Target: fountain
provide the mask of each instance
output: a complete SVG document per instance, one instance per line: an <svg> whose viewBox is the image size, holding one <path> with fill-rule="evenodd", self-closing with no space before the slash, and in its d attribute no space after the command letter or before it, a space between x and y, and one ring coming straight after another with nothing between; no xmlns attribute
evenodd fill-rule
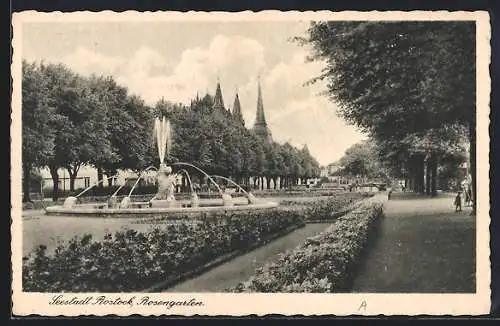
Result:
<svg viewBox="0 0 500 326"><path fill-rule="evenodd" d="M105 180L118 177L116 175L102 180L87 188L77 195L66 198L63 205L51 206L46 208L46 215L61 215L99 217L143 217L149 215L159 216L198 215L228 211L255 210L269 209L279 206L276 202L265 201L257 198L250 192L245 190L231 179L218 175L210 175L192 163L180 162L173 163L169 166L165 163L165 159L169 154L172 142L172 134L170 122L164 118L155 118L154 131L159 157L159 168L152 166L145 169L139 174L129 193L119 201L117 195L125 184L121 186L108 198L107 202L78 203L80 197L85 193ZM131 197L140 180L151 170L156 170L157 193L148 201L133 201ZM209 182L217 189L219 197L215 198L201 198L194 189L188 169L192 169L206 177ZM176 185L178 177L184 177L188 180L190 192L190 198L176 199ZM243 195L242 197L235 197L224 191L214 179L221 179L236 186ZM174 172L174 167L179 169Z"/></svg>

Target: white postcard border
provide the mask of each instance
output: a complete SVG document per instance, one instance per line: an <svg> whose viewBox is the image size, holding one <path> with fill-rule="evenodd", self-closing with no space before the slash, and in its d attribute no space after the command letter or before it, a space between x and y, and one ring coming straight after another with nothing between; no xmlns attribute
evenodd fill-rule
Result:
<svg viewBox="0 0 500 326"><path fill-rule="evenodd" d="M488 314L490 307L490 281L489 184L489 119L490 79L489 66L491 53L490 46L490 24L488 12L482 11L469 12L425 11L387 11L357 12L353 11L337 12L322 11L314 12L288 12L272 11L228 13L220 12L143 12L128 11L117 13L110 11L64 13L60 12L44 13L32 11L13 14L13 55L12 66L13 89L12 93L11 156L11 204L12 264L13 280L12 285L13 315L35 314L49 316L107 315L112 314L123 316L138 314L146 316L157 315L228 315L237 316L253 314L312 315L422 315L469 315ZM476 242L477 294L263 294L203 293L108 293L96 293L62 294L69 299L75 296L81 299L91 296L95 298L104 295L109 299L120 297L127 300L133 297L136 303L146 296L155 301L171 301L202 302L203 305L172 306L156 305L116 305L112 306L88 305L73 305L65 306L48 304L61 293L22 293L21 280L22 253L21 182L21 45L22 25L29 22L54 21L116 21L196 20L201 21L226 20L230 21L273 20L470 20L476 20L477 108L477 191L478 197Z"/></svg>

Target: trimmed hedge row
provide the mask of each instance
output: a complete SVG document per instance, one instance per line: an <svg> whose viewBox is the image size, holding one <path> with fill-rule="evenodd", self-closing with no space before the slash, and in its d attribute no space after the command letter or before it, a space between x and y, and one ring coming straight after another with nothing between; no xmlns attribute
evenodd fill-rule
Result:
<svg viewBox="0 0 500 326"><path fill-rule="evenodd" d="M261 244L273 236L294 226L302 226L308 221L329 216L336 209L352 202L355 199L337 196L327 199L319 199L303 205L291 205L271 210L240 213L236 212L229 212L221 216L208 216L201 221L181 220L174 224L153 227L150 232L140 232L133 230L118 231L114 234L106 234L103 241L94 241L89 234L78 236L58 246L53 254L48 254L44 245L40 246L23 260L23 290L29 292L115 292L140 291L166 279L179 277L218 258L236 251Z"/></svg>
<svg viewBox="0 0 500 326"><path fill-rule="evenodd" d="M336 220L339 216L344 214L352 210L359 205L361 200L373 196L373 194L363 193L342 193L331 197L322 198L312 201L305 201L299 202L291 200L282 201L280 204L280 209L287 210L301 210L306 222L311 222L316 221L327 222L332 220Z"/></svg>
<svg viewBox="0 0 500 326"><path fill-rule="evenodd" d="M250 213L245 216L237 216L230 214L214 219L207 219L198 223L185 222L168 225L163 228L153 226L152 231L143 233L133 230L118 231L113 235L107 233L103 241L93 241L90 234L75 237L68 242L60 245L51 256L46 254L46 246L42 245L23 260L23 290L30 292L104 292L139 291L168 277L181 275L235 250L248 247L257 243L272 235L293 225L305 225L299 213L284 214L276 210L271 212L261 213Z"/></svg>
<svg viewBox="0 0 500 326"><path fill-rule="evenodd" d="M373 203L366 203L343 217L338 218L336 222L321 234L307 239L305 243L288 253L281 255L276 262L268 264L261 268L247 281L239 284L228 291L237 292L334 292L346 283L348 275L348 269L354 265L366 243L370 232L376 221L383 213L381 204Z"/></svg>

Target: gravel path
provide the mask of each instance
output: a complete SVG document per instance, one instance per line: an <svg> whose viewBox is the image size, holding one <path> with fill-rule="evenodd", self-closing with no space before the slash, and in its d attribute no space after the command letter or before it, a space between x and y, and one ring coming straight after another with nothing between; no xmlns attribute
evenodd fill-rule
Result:
<svg viewBox="0 0 500 326"><path fill-rule="evenodd" d="M308 224L304 227L296 230L265 245L233 259L208 271L197 277L180 283L166 290L165 292L224 292L228 288L237 285L239 282L247 280L255 271L258 268L269 262L276 260L280 254L292 249L303 243L305 239L321 232L331 224Z"/></svg>
<svg viewBox="0 0 500 326"><path fill-rule="evenodd" d="M441 194L436 198L429 198L406 194L395 194L392 199L384 204L385 217L381 221L376 236L363 257L352 286L352 292L414 292L427 293L446 292L450 293L475 292L475 224L476 220L474 216L470 216L470 208L466 208L460 213L454 213L453 196L448 194Z"/></svg>

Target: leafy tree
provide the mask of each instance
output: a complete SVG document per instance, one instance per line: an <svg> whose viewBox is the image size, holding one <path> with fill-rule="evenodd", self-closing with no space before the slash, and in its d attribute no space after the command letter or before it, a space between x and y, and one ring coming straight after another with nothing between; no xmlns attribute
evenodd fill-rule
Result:
<svg viewBox="0 0 500 326"><path fill-rule="evenodd" d="M58 119L58 117L53 107L50 106L47 82L48 82L36 64L27 62L23 60L22 65L22 151L23 173L23 202L30 201L30 186L32 178L32 169L46 166L53 156L55 133L51 125Z"/></svg>
<svg viewBox="0 0 500 326"><path fill-rule="evenodd" d="M373 22L361 21L339 22L313 22L305 38L296 38L299 42L311 44L313 48L312 60L325 60L327 65L322 75L311 81L328 80L328 93L340 106L339 115L371 135L392 144L398 140L414 133L421 134L430 129L438 129L444 125L462 125L468 129L468 136L470 144L472 177L475 181L475 82L475 26L473 22ZM402 155L417 162L420 177L425 158L419 155Z"/></svg>
<svg viewBox="0 0 500 326"><path fill-rule="evenodd" d="M63 65L23 63L23 166L26 176L31 168L48 165L54 184L53 199L57 199L58 194L59 168L66 168L70 176L70 189L74 190L75 180L82 165L92 165L97 168L99 181L105 175L112 176L120 169L131 169L137 172L152 164L157 164L157 156L153 130L154 117L166 116L171 121L173 141L166 162L191 162L210 174L224 175L246 185L252 178L261 189L269 188L273 179L276 188L279 178L283 187L296 185L299 179L309 178L319 173L319 166L306 147L299 150L287 143L283 145L263 140L246 128L237 117L233 117L229 111L213 113L213 97L208 94L191 102L190 106L168 102L162 98L152 109L146 106L141 98L128 94L127 89L117 84L112 77L92 76L85 78L73 72ZM198 173L200 184L205 178L204 174Z"/></svg>
<svg viewBox="0 0 500 326"><path fill-rule="evenodd" d="M382 161L383 157L379 156L379 149L376 143L370 140L368 140L353 145L347 149L344 155L339 162L343 172L358 178L367 179L374 179L381 178L385 179L388 177L388 173Z"/></svg>
<svg viewBox="0 0 500 326"><path fill-rule="evenodd" d="M106 108L102 106L96 94L89 89L88 81L61 65L48 64L50 65L41 65L41 72L48 78L49 98L50 104L61 117L53 125L55 132L55 144L54 153L51 160L48 164L53 178L54 186L54 199L57 199L58 183L57 169L66 168L70 176L70 190L74 190L74 183L81 165L92 164L112 155L112 148L109 141L108 120Z"/></svg>

